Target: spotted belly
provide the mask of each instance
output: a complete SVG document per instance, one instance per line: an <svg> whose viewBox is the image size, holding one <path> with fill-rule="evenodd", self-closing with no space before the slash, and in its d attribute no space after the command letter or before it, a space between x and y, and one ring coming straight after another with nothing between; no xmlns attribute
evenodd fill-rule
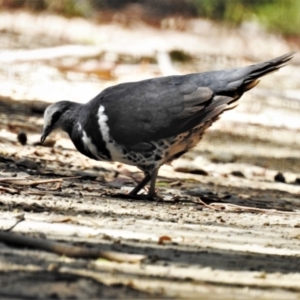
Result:
<svg viewBox="0 0 300 300"><path fill-rule="evenodd" d="M151 172L156 169L162 165L175 159L179 157L190 149L196 146L202 138L203 135L206 129L212 125L212 121L207 121L207 122L196 127L187 132L180 134L180 135L165 139L162 139L151 143L154 150L142 152L124 151L123 160L122 162L136 166L145 172Z"/></svg>

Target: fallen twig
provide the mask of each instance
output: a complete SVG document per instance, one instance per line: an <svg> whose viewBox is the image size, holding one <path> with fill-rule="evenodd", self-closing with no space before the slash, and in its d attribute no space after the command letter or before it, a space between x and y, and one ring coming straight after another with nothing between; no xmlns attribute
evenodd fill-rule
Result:
<svg viewBox="0 0 300 300"><path fill-rule="evenodd" d="M110 251L102 251L96 248L91 248L80 246L76 246L68 245L63 243L51 241L46 239L39 238L26 236L10 232L3 232L3 230L0 234L0 241L12 245L23 246L55 253L59 255L64 255L69 257L78 258L103 258L112 261L119 262L138 263L147 257L144 255L132 254Z"/></svg>
<svg viewBox="0 0 300 300"><path fill-rule="evenodd" d="M10 231L17 225L21 222L25 220L24 214L21 214L16 217L17 219L15 223L16 224L14 224L10 227L4 230L4 232L8 232Z"/></svg>
<svg viewBox="0 0 300 300"><path fill-rule="evenodd" d="M19 180L25 180L29 177L20 177L22 178L18 177L6 177L4 178L0 178L0 182L8 182L8 183Z"/></svg>
<svg viewBox="0 0 300 300"><path fill-rule="evenodd" d="M63 180L76 179L81 178L81 176L78 176L74 177L67 177L55 179L37 180L30 181L25 178L19 178L15 177L11 178L0 178L0 182L6 182L15 185L33 186L35 185L51 183L59 182L63 182Z"/></svg>
<svg viewBox="0 0 300 300"><path fill-rule="evenodd" d="M42 196L46 195L50 195L60 197L70 197L70 196L75 194L73 193L65 193L57 191L47 190L49 191L21 191L20 194L31 195Z"/></svg>
<svg viewBox="0 0 300 300"><path fill-rule="evenodd" d="M206 204L204 201L203 202L201 198L198 198L197 203L199 203L206 207L207 208L214 210L220 210L217 208L215 208L210 205Z"/></svg>
<svg viewBox="0 0 300 300"><path fill-rule="evenodd" d="M215 210L220 210L233 211L237 212L238 211L256 213L266 213L270 214L274 213L281 214L299 214L299 212L291 211L281 211L274 209L267 209L252 207L246 206L242 206L230 203L220 203L214 202L216 203L210 203L209 205L204 202L199 198L199 203L207 208L217 211Z"/></svg>
<svg viewBox="0 0 300 300"><path fill-rule="evenodd" d="M0 187L0 193L2 191L12 194L17 194L20 192L18 190L14 189L1 186Z"/></svg>

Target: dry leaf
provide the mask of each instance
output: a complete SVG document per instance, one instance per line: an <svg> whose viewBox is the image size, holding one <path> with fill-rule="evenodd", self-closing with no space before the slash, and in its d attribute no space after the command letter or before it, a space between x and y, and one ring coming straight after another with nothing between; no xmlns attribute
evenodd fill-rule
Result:
<svg viewBox="0 0 300 300"><path fill-rule="evenodd" d="M159 236L158 244L163 244L172 242L172 238L171 238L168 236L161 236L160 238Z"/></svg>

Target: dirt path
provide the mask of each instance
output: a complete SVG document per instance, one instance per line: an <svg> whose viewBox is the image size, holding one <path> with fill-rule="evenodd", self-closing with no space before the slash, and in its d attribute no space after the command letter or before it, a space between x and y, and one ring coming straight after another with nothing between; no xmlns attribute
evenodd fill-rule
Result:
<svg viewBox="0 0 300 300"><path fill-rule="evenodd" d="M73 298L77 299L166 298L223 299L300 299L300 177L299 138L300 134L299 69L296 61L278 73L265 78L259 86L243 98L239 107L223 116L209 131L198 147L170 166L164 166L159 175L158 186L164 201L149 201L120 198L116 195L134 184L142 175L131 167L91 161L76 152L66 136L60 132L54 133L47 147L38 144L42 125L42 111L46 104L37 100L38 83L34 85L30 95L20 88L22 81L28 89L35 73L30 73L27 83L22 67L46 72L43 81L53 84L51 74L63 89L90 87L88 93L124 79L121 75L107 81L88 75L50 73L53 66L46 63L12 63L14 75L9 78L2 64L0 75L16 89L10 93L8 89L2 91L0 104L0 224L2 231L19 222L10 232L86 248L146 255L141 263L116 262L101 258L73 258L40 250L0 243L0 299ZM136 76L156 75L160 67L150 67ZM1 37L21 47L22 43L13 32L9 40L7 33ZM17 137L20 132L26 132L27 144L22 146ZM181 69L193 69L194 64L178 65ZM198 65L207 66L209 60L196 60ZM43 89L40 100L47 100L47 93ZM267 40L279 43L277 38L270 36ZM238 60L229 57L225 64ZM17 83L16 74L20 74L21 81ZM48 179L56 182L38 183ZM14 178L9 181L2 178Z"/></svg>

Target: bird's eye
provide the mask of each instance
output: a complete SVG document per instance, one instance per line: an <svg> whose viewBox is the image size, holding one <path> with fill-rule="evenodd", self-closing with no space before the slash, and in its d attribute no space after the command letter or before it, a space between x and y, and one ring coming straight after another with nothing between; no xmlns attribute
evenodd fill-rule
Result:
<svg viewBox="0 0 300 300"><path fill-rule="evenodd" d="M52 117L52 122L50 122L54 125L59 119L61 115L61 112L58 111L54 113Z"/></svg>

